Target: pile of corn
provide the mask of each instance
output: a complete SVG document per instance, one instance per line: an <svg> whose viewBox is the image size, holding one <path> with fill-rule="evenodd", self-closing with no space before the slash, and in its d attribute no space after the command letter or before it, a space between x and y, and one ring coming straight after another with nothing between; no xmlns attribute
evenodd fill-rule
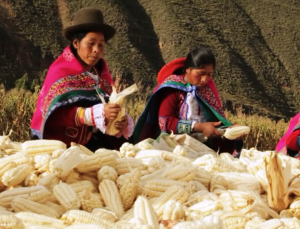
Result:
<svg viewBox="0 0 300 229"><path fill-rule="evenodd" d="M108 228L160 229L165 228L183 229L187 228L200 229L226 228L230 229L239 228L260 228L267 229L300 228L300 198L300 180L297 176L300 172L300 161L296 159L269 151L261 152L253 149L243 151L239 160L227 153L217 154L210 151L197 154L191 147L168 136L163 138L169 150L155 149L155 141L147 139L135 145L125 143L119 151L99 149L95 152L91 152L83 146L74 144L68 148L62 142L51 140L35 140L22 143L12 142L8 136L1 136L0 144L0 228L56 229L61 228L71 229Z"/></svg>

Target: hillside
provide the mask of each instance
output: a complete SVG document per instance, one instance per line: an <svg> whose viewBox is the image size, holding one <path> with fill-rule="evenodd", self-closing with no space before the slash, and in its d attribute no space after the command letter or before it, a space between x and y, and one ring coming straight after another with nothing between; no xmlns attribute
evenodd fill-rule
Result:
<svg viewBox="0 0 300 229"><path fill-rule="evenodd" d="M140 95L148 95L155 84L156 74L163 65L174 58L184 56L193 48L200 44L208 44L217 56L217 69L215 80L224 103L230 108L241 105L248 111L272 116L289 118L299 111L300 95L299 91L300 81L300 24L298 17L300 10L298 0L220 0L189 0L185 1L173 0L132 0L128 1L116 0L58 0L54 1L36 0L25 1L1 0L0 5L0 66L0 75L1 81L7 89L15 87L17 80L23 77L26 81L26 86L31 89L42 81L46 70L54 59L58 56L67 43L61 35L62 28L68 24L73 13L82 6L97 6L103 11L106 21L117 28L118 33L108 44L105 55L114 77L120 78L123 83L130 84L138 81L145 92Z"/></svg>

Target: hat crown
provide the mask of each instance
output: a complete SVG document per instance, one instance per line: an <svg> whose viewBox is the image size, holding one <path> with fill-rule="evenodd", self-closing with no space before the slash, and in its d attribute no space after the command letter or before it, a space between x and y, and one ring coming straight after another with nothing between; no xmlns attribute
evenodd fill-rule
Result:
<svg viewBox="0 0 300 229"><path fill-rule="evenodd" d="M75 14L73 22L73 25L75 25L87 23L95 23L104 24L103 15L101 11L97 9L88 7L80 9L76 14Z"/></svg>

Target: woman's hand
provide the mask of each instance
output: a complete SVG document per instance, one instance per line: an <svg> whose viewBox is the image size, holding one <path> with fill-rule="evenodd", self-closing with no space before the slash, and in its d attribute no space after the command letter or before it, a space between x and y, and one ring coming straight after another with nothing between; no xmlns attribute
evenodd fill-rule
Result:
<svg viewBox="0 0 300 229"><path fill-rule="evenodd" d="M127 127L128 123L128 118L126 114L125 116L123 116L121 120L116 122L115 124L115 128L121 132Z"/></svg>
<svg viewBox="0 0 300 229"><path fill-rule="evenodd" d="M121 106L117 104L110 104L106 103L105 105L104 103L104 108L105 122L107 123L112 120L116 119L121 109Z"/></svg>
<svg viewBox="0 0 300 229"><path fill-rule="evenodd" d="M218 131L216 127L220 126L221 125L221 121L217 122L212 122L196 123L194 126L194 131L196 132L200 132L204 134L207 138L219 136L222 136L222 134Z"/></svg>

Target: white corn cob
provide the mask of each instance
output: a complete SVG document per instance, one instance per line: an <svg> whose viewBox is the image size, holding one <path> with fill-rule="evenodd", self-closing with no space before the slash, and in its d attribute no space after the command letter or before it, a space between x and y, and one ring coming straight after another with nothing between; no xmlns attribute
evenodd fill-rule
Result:
<svg viewBox="0 0 300 229"><path fill-rule="evenodd" d="M26 229L56 229L56 227L41 225L29 225L31 226L26 226Z"/></svg>
<svg viewBox="0 0 300 229"><path fill-rule="evenodd" d="M79 178L79 180L85 180L89 181L96 187L98 187L99 183L99 181L98 181L96 173L94 175L90 174L89 175L87 174L81 174Z"/></svg>
<svg viewBox="0 0 300 229"><path fill-rule="evenodd" d="M105 219L110 221L115 222L119 219L118 218L114 212L107 210L103 208L94 208L91 213Z"/></svg>
<svg viewBox="0 0 300 229"><path fill-rule="evenodd" d="M40 154L46 154L44 153L52 154L53 151L59 149L66 149L66 144L60 141L56 140L51 140L40 139L36 140L29 140L22 143L22 152L24 152L33 157L34 156Z"/></svg>
<svg viewBox="0 0 300 229"><path fill-rule="evenodd" d="M162 219L165 220L174 220L178 221L182 220L185 216L185 212L182 204L174 200L168 200L165 205L163 210L163 214Z"/></svg>
<svg viewBox="0 0 300 229"><path fill-rule="evenodd" d="M109 228L100 224L92 224L86 223L88 224L79 223L81 224L76 224L65 227L65 229L106 229Z"/></svg>
<svg viewBox="0 0 300 229"><path fill-rule="evenodd" d="M52 154L52 158L55 159L56 159L62 155L65 151L65 149L56 149L58 150L54 150Z"/></svg>
<svg viewBox="0 0 300 229"><path fill-rule="evenodd" d="M73 170L71 170L67 176L62 178L62 180L68 184L74 183L80 180L80 173L77 172Z"/></svg>
<svg viewBox="0 0 300 229"><path fill-rule="evenodd" d="M222 205L219 201L209 200L204 200L202 201L197 203L189 207L189 210L197 212L199 212L204 216L211 215L213 212L224 209L223 208Z"/></svg>
<svg viewBox="0 0 300 229"><path fill-rule="evenodd" d="M131 172L134 168L138 168L143 169L147 167L141 163L143 162L141 160L136 158L129 157L127 158L118 158L116 161L116 170L118 174L119 175Z"/></svg>
<svg viewBox="0 0 300 229"><path fill-rule="evenodd" d="M31 172L25 179L24 181L24 185L27 186L33 186L37 185L37 184L39 181L39 179L36 173L35 172Z"/></svg>
<svg viewBox="0 0 300 229"><path fill-rule="evenodd" d="M68 175L73 168L74 168L84 161L83 157L80 155L84 154L80 149L78 146L72 146L65 150L63 154L58 157L53 165L53 170L54 174L60 177L64 177Z"/></svg>
<svg viewBox="0 0 300 229"><path fill-rule="evenodd" d="M154 209L158 215L159 216L161 216L163 209L164 206L167 201L172 199L177 201L181 203L183 203L188 199L189 195L189 194L186 189L180 186L175 185L168 188L159 198L154 201L153 205Z"/></svg>
<svg viewBox="0 0 300 229"><path fill-rule="evenodd" d="M139 169L137 168L131 172L129 177L125 180L123 185L121 186L120 191L120 195L123 207L125 211L129 209L130 209L133 204L133 203L136 198L138 190L138 185L141 178L141 173Z"/></svg>
<svg viewBox="0 0 300 229"><path fill-rule="evenodd" d="M195 175L192 170L187 164L181 163L180 164L173 166L172 166L164 176L166 178L176 180L189 181L195 178Z"/></svg>
<svg viewBox="0 0 300 229"><path fill-rule="evenodd" d="M178 155L180 154L175 154L167 151L163 151L165 152L162 152L161 157L168 161L183 162L191 163L190 162L192 161L190 159L184 156Z"/></svg>
<svg viewBox="0 0 300 229"><path fill-rule="evenodd" d="M20 212L15 214L15 216L21 220L25 225L44 225L51 226L56 228L61 229L65 228L64 222L62 220L47 216L40 214L29 212Z"/></svg>
<svg viewBox="0 0 300 229"><path fill-rule="evenodd" d="M247 135L250 131L250 127L246 126L233 126L235 127L227 128L224 134L224 137L230 140L233 140L244 135Z"/></svg>
<svg viewBox="0 0 300 229"><path fill-rule="evenodd" d="M17 164L15 165L27 164L31 164L31 158L27 155L29 154L22 153L20 152L0 159L0 168L2 168L7 164L10 162L13 162Z"/></svg>
<svg viewBox="0 0 300 229"><path fill-rule="evenodd" d="M116 155L110 151L109 150L105 150L101 151L97 150L94 155L89 156L85 158L83 162L76 166L76 170L83 173L84 172L85 173L99 170L101 167L106 165L110 166L115 167L116 161Z"/></svg>
<svg viewBox="0 0 300 229"><path fill-rule="evenodd" d="M78 193L84 190L87 190L92 192L96 190L96 188L91 181L87 180L82 180L75 182L68 185L77 193Z"/></svg>
<svg viewBox="0 0 300 229"><path fill-rule="evenodd" d="M43 214L51 217L58 218L59 216L58 212L56 212L54 208L53 210L52 208L40 203L36 202L23 198L14 198L11 203L12 209L13 207L14 212L31 212L39 214Z"/></svg>
<svg viewBox="0 0 300 229"><path fill-rule="evenodd" d="M21 220L19 219L14 215L0 215L0 228L7 229L23 229L24 227Z"/></svg>
<svg viewBox="0 0 300 229"><path fill-rule="evenodd" d="M72 142L71 141L71 146L78 146L82 152L86 153L85 154L90 156L94 154L94 152L93 152L86 147L80 144L79 144Z"/></svg>
<svg viewBox="0 0 300 229"><path fill-rule="evenodd" d="M259 224L258 226L259 228L268 229L276 229L285 225L284 224L280 219L270 219L266 221Z"/></svg>
<svg viewBox="0 0 300 229"><path fill-rule="evenodd" d="M110 166L104 166L98 171L97 176L97 178L99 182L100 182L105 179L110 179L114 181L116 181L118 179L118 175L116 169Z"/></svg>
<svg viewBox="0 0 300 229"><path fill-rule="evenodd" d="M239 216L235 217L230 217L223 219L223 220L225 227L225 228L232 229L236 229L245 228L246 222L246 218L242 216Z"/></svg>
<svg viewBox="0 0 300 229"><path fill-rule="evenodd" d="M0 193L0 206L7 207L5 208L10 208L12 200L17 197L20 197L39 202L47 201L47 200L51 194L52 193L43 186L31 186L29 187L23 187L11 189L4 191Z"/></svg>
<svg viewBox="0 0 300 229"><path fill-rule="evenodd" d="M132 143L126 142L125 143L124 142L120 148L120 155L122 158L125 157L135 157L136 153L134 145L130 144Z"/></svg>
<svg viewBox="0 0 300 229"><path fill-rule="evenodd" d="M44 206L45 205L55 210L59 215L60 216L64 214L65 212L65 211L64 207L59 204L53 202L47 201L48 202L44 202Z"/></svg>
<svg viewBox="0 0 300 229"><path fill-rule="evenodd" d="M68 210L61 218L61 220L63 220L65 225L80 224L80 223L89 224L99 224L103 226L105 226L109 228L114 228L114 223L110 221L97 216L88 212L80 210Z"/></svg>
<svg viewBox="0 0 300 229"><path fill-rule="evenodd" d="M60 180L61 179L56 176L57 175L50 173L45 174L38 182L38 185L43 186L44 186L50 190L52 191L53 187L58 184L59 184Z"/></svg>
<svg viewBox="0 0 300 229"><path fill-rule="evenodd" d="M98 196L93 193L90 191L86 189L78 193L79 198L81 203L81 206L82 210L89 212L93 212L91 211L95 208L99 208L103 207L101 201Z"/></svg>
<svg viewBox="0 0 300 229"><path fill-rule="evenodd" d="M78 196L71 186L63 182L58 183L60 184L55 185L53 189L53 193L56 198L61 205L67 210L75 209L79 209L80 205L80 202Z"/></svg>
<svg viewBox="0 0 300 229"><path fill-rule="evenodd" d="M99 185L99 189L101 196L102 196L105 203L105 204L109 210L113 211L118 217L120 217L124 214L124 210L121 199L120 194L115 183L111 180L105 179Z"/></svg>
<svg viewBox="0 0 300 229"><path fill-rule="evenodd" d="M41 154L43 155L38 155L34 156L33 161L34 159L34 166L37 171L41 173L48 171L49 167L49 164L51 160L51 155L47 154Z"/></svg>
<svg viewBox="0 0 300 229"><path fill-rule="evenodd" d="M32 170L32 166L27 164L22 164L5 172L2 177L2 183L7 186L14 186L19 184L30 174Z"/></svg>
<svg viewBox="0 0 300 229"><path fill-rule="evenodd" d="M153 227L151 228L159 228L158 218L156 213L155 212L153 207L149 201L149 200L142 196L138 196L134 204L134 217L137 219L142 219L142 220L144 223L149 225Z"/></svg>

